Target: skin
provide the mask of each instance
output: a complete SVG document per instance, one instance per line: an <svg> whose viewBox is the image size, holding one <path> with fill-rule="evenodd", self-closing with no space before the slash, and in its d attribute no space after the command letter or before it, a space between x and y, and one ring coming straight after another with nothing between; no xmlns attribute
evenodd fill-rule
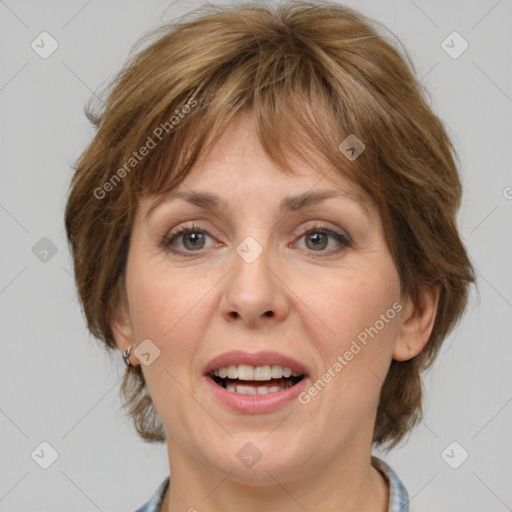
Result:
<svg viewBox="0 0 512 512"><path fill-rule="evenodd" d="M209 511L359 511L386 512L390 495L384 478L370 463L373 431L380 390L392 359L405 360L417 355L429 339L438 301L438 290L424 290L416 304L401 296L398 274L385 239L380 214L370 198L332 170L323 179L317 170L297 162L292 176L281 172L262 150L249 114L238 115L215 146L177 188L181 191L206 191L216 193L227 205L216 213L178 199L162 203L145 219L154 199L148 196L139 202L132 233L126 273L126 301L117 308L112 325L120 351L132 346L132 363L137 364L133 349L147 337L160 349L160 355L143 371L151 397L166 429L171 478L171 484L161 510L167 512L191 510ZM213 357L230 350L276 350L308 365L312 384L347 351L357 335L373 324L396 303L403 305L401 311L306 405L294 400L276 411L260 414L240 414L220 405L202 379L203 368ZM277 207L284 196L323 189L341 191L341 195L283 215ZM199 243L189 234L176 239L173 248L192 257L171 253L161 242L175 227L197 224L206 235ZM247 236L252 236L264 250L253 263L246 263L235 250ZM251 468L243 466L236 454L247 441L255 445L263 457ZM303 236L315 224L350 237L352 244L349 248L318 230ZM314 232L320 240L311 242Z"/></svg>

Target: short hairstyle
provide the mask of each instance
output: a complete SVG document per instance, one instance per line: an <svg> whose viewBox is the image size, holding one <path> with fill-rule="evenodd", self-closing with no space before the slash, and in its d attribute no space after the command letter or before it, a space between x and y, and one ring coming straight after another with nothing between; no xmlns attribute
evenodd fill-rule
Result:
<svg viewBox="0 0 512 512"><path fill-rule="evenodd" d="M292 172L291 155L317 166L321 161L372 196L384 222L386 239L399 275L402 296L416 300L422 287L440 286L440 295L435 322L427 346L409 361L392 361L381 391L372 443L390 450L422 417L422 386L420 374L431 365L444 339L457 323L466 307L469 285L475 280L473 269L457 229L456 216L461 201L461 185L455 161L455 151L443 125L427 103L426 94L406 52L379 25L347 7L327 2L287 2L269 7L254 2L233 7L205 6L170 24L163 25L138 42L150 42L133 54L111 84L106 101L96 113L89 103L85 113L96 128L96 135L75 163L65 214L65 224L73 260L78 292L89 330L108 349L117 349L111 325L114 308L126 299L125 270L134 216L140 197L169 193L186 177L200 156L216 142L236 113L251 113L264 151L286 172ZM126 369L121 386L122 401L140 436L147 441L165 441L165 431L148 392L140 365ZM349 158L338 147L350 134L364 143L366 149L356 158Z"/></svg>

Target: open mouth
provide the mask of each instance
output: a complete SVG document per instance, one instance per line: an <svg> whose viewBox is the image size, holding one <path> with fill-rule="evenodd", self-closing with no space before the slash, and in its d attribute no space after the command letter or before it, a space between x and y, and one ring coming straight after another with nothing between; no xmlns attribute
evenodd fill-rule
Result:
<svg viewBox="0 0 512 512"><path fill-rule="evenodd" d="M294 372L289 368L276 365L253 366L249 365L235 365L227 367L222 367L210 372L210 376L216 384L231 392L248 395L261 395L278 392L291 387L295 385L303 379L305 375Z"/></svg>

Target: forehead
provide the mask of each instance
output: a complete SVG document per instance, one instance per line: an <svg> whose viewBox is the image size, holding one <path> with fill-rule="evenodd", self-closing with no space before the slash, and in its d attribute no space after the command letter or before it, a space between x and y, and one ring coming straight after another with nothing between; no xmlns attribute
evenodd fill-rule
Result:
<svg viewBox="0 0 512 512"><path fill-rule="evenodd" d="M255 174L248 174L245 182L235 185L226 181L224 185L219 185L218 176L225 174L229 175L229 170L226 166L219 170L212 166L204 166L204 173L197 172L191 181L186 180L172 191L147 200L146 205L147 210L144 214L144 219L148 220L152 213L163 204L175 203L188 206L192 205L201 209L218 213L231 210L233 204L253 206L255 210L261 207L276 209L279 214L283 214L301 210L320 204L324 201L331 199L337 199L363 210L366 215L370 215L375 212L375 206L364 196L351 188L338 183L333 183L324 176L319 178L315 175L315 181L302 182L304 178L311 177L313 172L299 176L279 173L279 177L274 176L271 181L252 179ZM269 176L280 171L271 169ZM212 179L205 179L205 173ZM260 168L255 172L262 172Z"/></svg>
<svg viewBox="0 0 512 512"><path fill-rule="evenodd" d="M345 176L342 169L336 168L318 153L308 157L307 162L291 149L287 150L285 167L278 165L265 150L260 141L252 113L244 112L236 115L210 148L202 151L194 165L183 180L176 187L143 198L139 206L145 220L163 203L191 204L207 210L220 212L229 209L235 204L244 204L258 210L263 204L280 212L295 211L317 204L326 199L333 198L347 199L365 210L367 214L375 213L375 204L371 196L359 186Z"/></svg>
<svg viewBox="0 0 512 512"><path fill-rule="evenodd" d="M208 151L203 151L192 169L181 183L171 192L186 192L192 189L203 189L208 188L210 193L221 194L225 192L231 195L236 189L247 188L260 188L267 194L283 196L291 192L299 193L320 188L324 191L328 190L337 191L365 203L372 203L371 197L359 186L349 180L339 168L335 169L320 153L309 156L308 163L298 156L299 153L293 153L293 148L287 151L286 159L288 166L285 168L277 164L266 152L260 141L252 113L239 113L229 124L221 135Z"/></svg>

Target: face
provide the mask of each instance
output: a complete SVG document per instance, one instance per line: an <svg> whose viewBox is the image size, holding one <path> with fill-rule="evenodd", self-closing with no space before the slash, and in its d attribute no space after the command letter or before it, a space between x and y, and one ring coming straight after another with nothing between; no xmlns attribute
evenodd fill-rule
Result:
<svg viewBox="0 0 512 512"><path fill-rule="evenodd" d="M379 212L371 200L332 169L324 178L317 169L296 163L293 176L280 171L260 147L250 116L241 115L234 121L210 153L205 156L176 190L182 197L171 197L155 206L153 196L140 200L132 233L126 273L127 300L123 336L136 346L147 338L160 355L142 367L151 397L166 429L172 474L186 457L196 466L219 472L242 482L267 483L270 475L283 483L337 465L337 461L365 457L370 451L377 404L399 334L401 314L399 277L386 242ZM213 193L221 205L206 204L183 195ZM228 376L217 384L208 371L233 365ZM329 196L317 201L281 201L308 193ZM287 367L303 376L286 378ZM214 359L237 350L233 358ZM236 384L247 379L245 388Z"/></svg>

